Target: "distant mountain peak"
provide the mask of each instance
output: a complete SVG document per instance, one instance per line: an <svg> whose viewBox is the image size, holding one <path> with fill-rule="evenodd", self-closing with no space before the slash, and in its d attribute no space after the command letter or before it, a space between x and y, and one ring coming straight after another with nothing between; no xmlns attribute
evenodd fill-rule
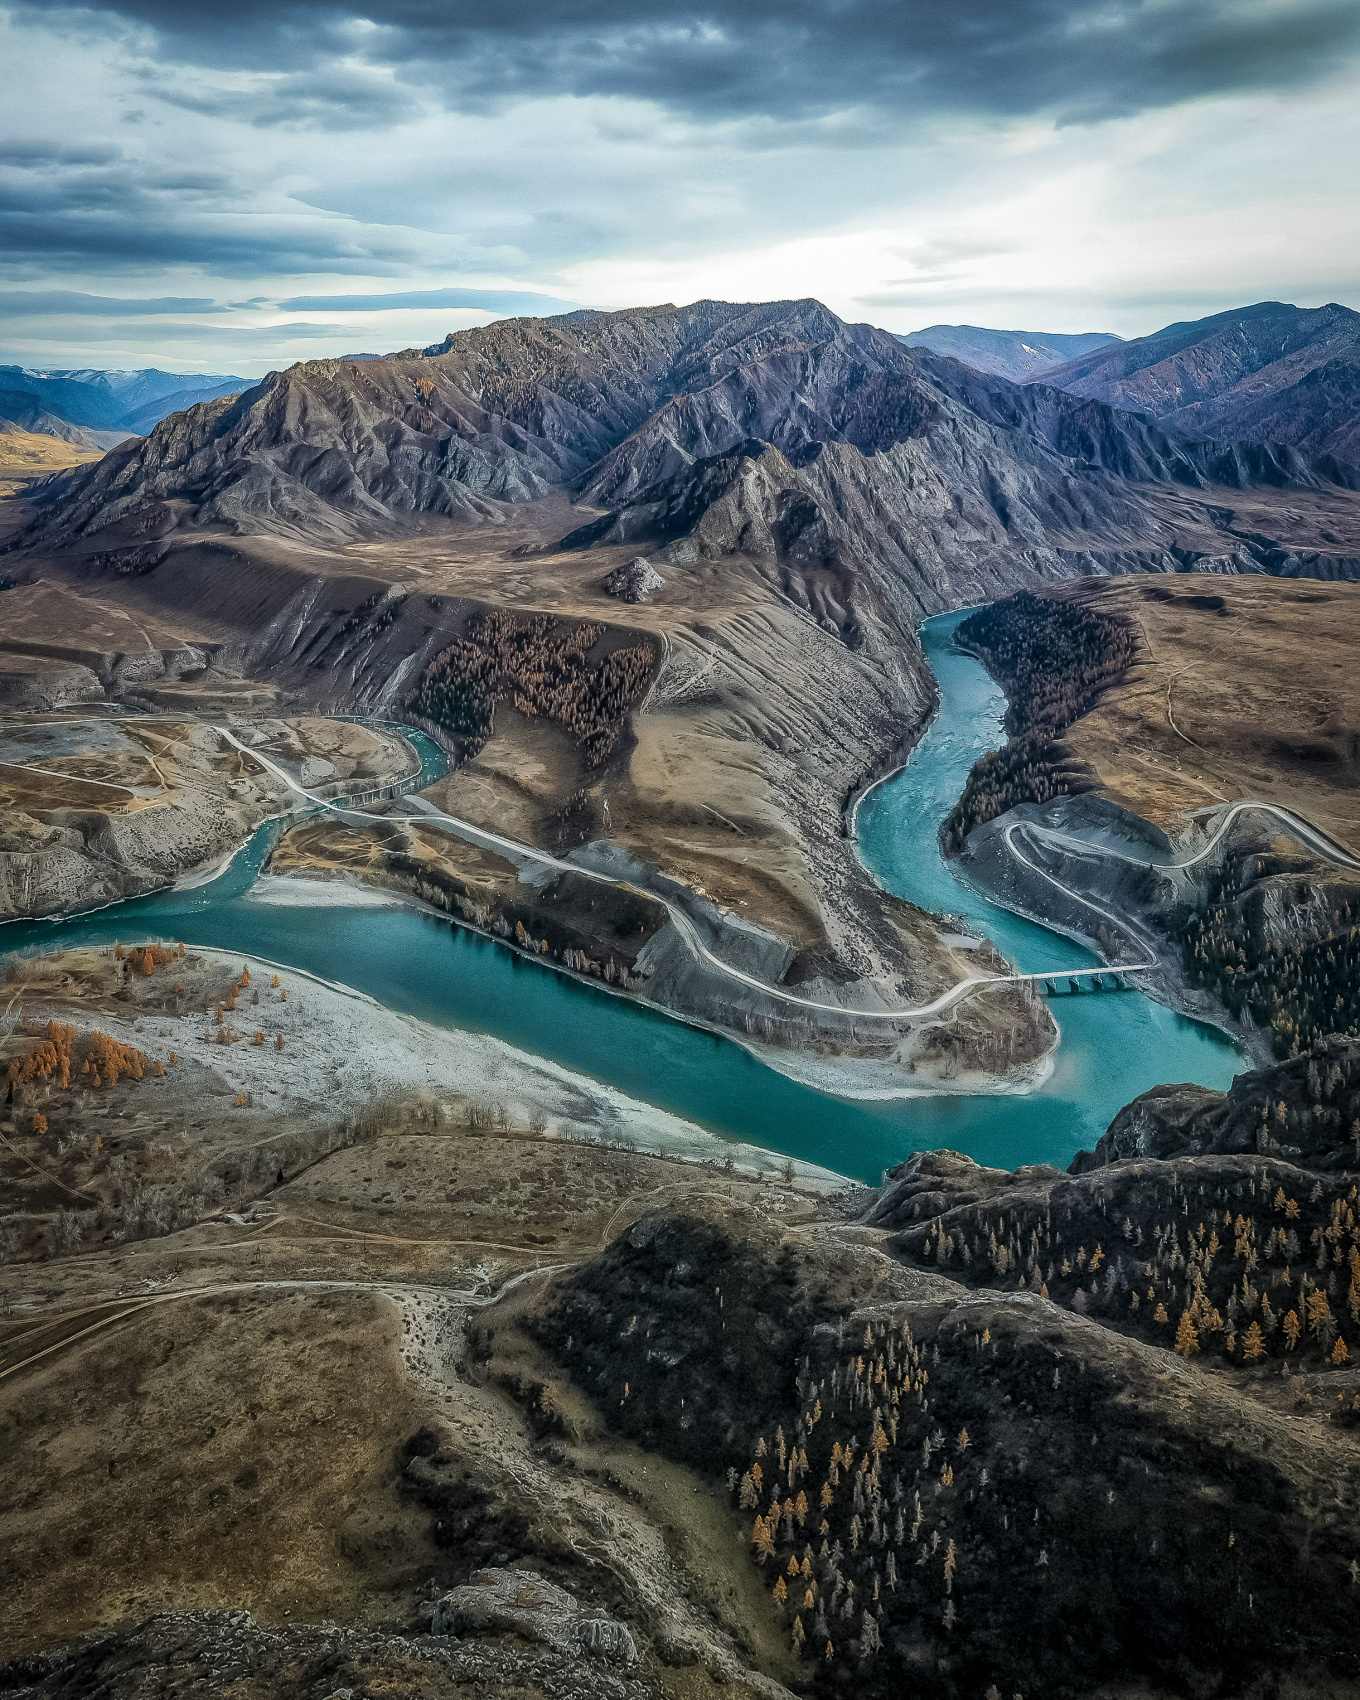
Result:
<svg viewBox="0 0 1360 1700"><path fill-rule="evenodd" d="M1019 381L1120 340L1111 333L1057 333L999 330L967 325L936 325L898 337L908 347L927 348L937 354L958 360L979 370Z"/></svg>
<svg viewBox="0 0 1360 1700"><path fill-rule="evenodd" d="M168 414L200 402L250 387L250 381L230 374L172 373L156 369L41 368L15 364L0 366L0 390L31 396L36 413L94 433L99 441L119 441L131 434L144 434ZM50 426L40 425L29 428L50 431Z"/></svg>

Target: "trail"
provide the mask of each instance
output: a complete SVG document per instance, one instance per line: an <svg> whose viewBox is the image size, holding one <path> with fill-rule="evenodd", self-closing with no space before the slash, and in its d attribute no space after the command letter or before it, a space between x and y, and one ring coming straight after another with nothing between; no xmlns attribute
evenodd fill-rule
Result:
<svg viewBox="0 0 1360 1700"><path fill-rule="evenodd" d="M527 1280L573 1266L568 1262L523 1271L494 1290L480 1292L395 1280L367 1280L276 1278L219 1282L141 1297L131 1296L105 1301L74 1312L59 1312L48 1322L40 1321L15 1339L27 1338L45 1326L52 1326L104 1309L117 1308L115 1314L103 1318L0 1371L1 1380L89 1336L148 1309L193 1298L211 1297L257 1290L326 1290L378 1292L398 1303L405 1300L484 1309Z"/></svg>

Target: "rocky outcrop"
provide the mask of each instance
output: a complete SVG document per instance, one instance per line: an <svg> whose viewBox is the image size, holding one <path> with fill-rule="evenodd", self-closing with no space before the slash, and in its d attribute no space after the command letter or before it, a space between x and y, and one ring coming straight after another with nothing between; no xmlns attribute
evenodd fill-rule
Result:
<svg viewBox="0 0 1360 1700"><path fill-rule="evenodd" d="M1094 1152L1079 1152L1069 1167L1074 1174L1088 1173L1111 1162L1198 1154L1210 1146L1206 1139L1209 1112L1219 1109L1225 1102L1225 1094L1190 1083L1155 1086L1122 1109L1098 1142Z"/></svg>
<svg viewBox="0 0 1360 1700"><path fill-rule="evenodd" d="M1360 1164L1360 1040L1341 1036L1325 1041L1303 1056L1239 1075L1225 1094L1189 1084L1156 1086L1120 1111L1093 1151L1078 1153L1069 1172L1082 1175L1123 1160L1222 1154L1273 1154L1319 1171L1350 1170Z"/></svg>
<svg viewBox="0 0 1360 1700"><path fill-rule="evenodd" d="M629 563L611 572L603 582L603 587L607 593L627 603L634 604L646 602L650 593L664 586L665 581L645 557L639 556Z"/></svg>
<svg viewBox="0 0 1360 1700"><path fill-rule="evenodd" d="M483 1638L469 1641L396 1632L362 1623L256 1623L246 1610L163 1612L0 1667L0 1690L36 1700L146 1700L149 1695L174 1693L181 1700L214 1700L225 1691L253 1695L316 1695L319 1700L350 1700L379 1693L387 1700L428 1700L432 1694L476 1695L481 1700L515 1700L527 1694L550 1700L660 1700L669 1691L654 1681L640 1680L636 1671L605 1664L577 1648L563 1653L540 1643L530 1647Z"/></svg>
<svg viewBox="0 0 1360 1700"><path fill-rule="evenodd" d="M629 1666L637 1662L639 1653L628 1626L620 1621L582 1608L573 1595L533 1572L517 1568L491 1568L474 1571L469 1584L449 1591L435 1604L432 1634L456 1636L491 1633L513 1633L562 1653L583 1652L593 1657Z"/></svg>
<svg viewBox="0 0 1360 1700"><path fill-rule="evenodd" d="M981 1167L975 1160L953 1150L939 1149L915 1154L891 1172L863 1220L875 1228L897 1229L938 1216L952 1209L981 1203L1004 1205L1009 1192L1029 1193L1036 1186L1049 1186L1060 1177L1060 1171L1050 1165L1027 1165L1013 1171Z"/></svg>

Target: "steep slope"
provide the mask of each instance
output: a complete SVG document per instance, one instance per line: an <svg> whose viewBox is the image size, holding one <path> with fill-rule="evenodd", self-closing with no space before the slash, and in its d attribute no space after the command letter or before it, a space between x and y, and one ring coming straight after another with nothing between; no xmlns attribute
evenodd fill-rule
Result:
<svg viewBox="0 0 1360 1700"><path fill-rule="evenodd" d="M647 418L670 394L712 379L774 346L834 335L838 321L817 303L780 303L753 307L701 302L692 307L508 321L450 338L441 354L411 352L369 362L317 361L274 374L232 402L210 402L164 421L148 441L111 460L103 477L54 488L49 501L65 530L104 531L126 514L138 514L137 535L166 531L185 517L185 508L150 517L155 502L192 503L194 524L335 538L375 534L414 514L465 521L498 519L497 504L528 501L569 484Z"/></svg>
<svg viewBox="0 0 1360 1700"><path fill-rule="evenodd" d="M933 585L932 606L953 600L952 571L967 574L967 590L1047 572L1173 565L1172 546L1223 557L1240 554L1242 539L1188 545L1179 532L1219 533L1222 517L1204 503L1185 508L1180 491L1253 485L1317 491L1358 477L1267 447L1221 448L1053 389L1024 387L918 350L868 326L847 326L814 301L743 306L721 303L509 322L450 337L433 356L413 352L364 363L319 360L274 375L236 399L208 402L163 422L145 443L128 445L89 474L55 481L40 499L45 518L30 541L93 539L104 552L206 527L340 542L434 522L498 522L510 505L569 489L595 507L653 510L574 541L642 534L662 509L671 536L717 499L713 461L754 443L778 449L789 465L770 463L799 537L816 525L808 501L832 528L822 558L878 555L886 537L890 560ZM996 569L976 568L979 547Z"/></svg>
<svg viewBox="0 0 1360 1700"><path fill-rule="evenodd" d="M1077 359L1121 340L1110 333L1082 333L1076 334L996 330L967 325L936 325L898 337L905 346L922 348L963 362L978 370L1021 382L1032 376L1041 378L1046 370Z"/></svg>
<svg viewBox="0 0 1360 1700"><path fill-rule="evenodd" d="M1046 370L1037 380L1117 407L1147 412L1169 426L1219 439L1285 443L1308 453L1360 464L1360 313L1335 303L1306 311L1285 303L1267 302L1198 320L1169 326L1153 335L1098 350Z"/></svg>
<svg viewBox="0 0 1360 1700"><path fill-rule="evenodd" d="M1272 568L1264 535L1234 532L1226 492L1257 487L1322 492L1353 482L1346 470L1267 445L1221 445L1167 431L1149 420L1040 386L1020 387L948 359L915 351L868 327L846 327L822 343L776 349L735 369L701 391L676 395L589 472L581 498L611 511L569 537L571 546L645 542L669 546L674 558L743 554L877 582L890 599L930 612L999 594L1004 585L1098 571L1171 570L1203 555L1232 570ZM1334 536L1346 561L1360 541L1352 526Z"/></svg>

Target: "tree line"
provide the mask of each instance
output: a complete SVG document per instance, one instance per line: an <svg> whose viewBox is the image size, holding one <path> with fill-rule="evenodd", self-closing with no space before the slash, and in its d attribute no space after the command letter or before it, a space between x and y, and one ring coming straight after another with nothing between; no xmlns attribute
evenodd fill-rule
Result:
<svg viewBox="0 0 1360 1700"><path fill-rule="evenodd" d="M565 729L577 743L589 768L601 768L613 755L625 733L630 712L644 694L656 669L656 654L648 643L625 647L592 656L608 628L590 623L570 626L545 615L522 616L494 608L472 619L465 634L435 657L406 703L409 711L444 730L455 741L459 760L475 756L493 735L496 703L508 701L523 714L548 720Z"/></svg>
<svg viewBox="0 0 1360 1700"><path fill-rule="evenodd" d="M959 854L971 831L1024 802L1045 803L1058 796L1079 794L1092 788L1091 775L1060 743L1063 732L1095 706L1103 692L1122 677L1137 657L1137 636L1130 622L1077 604L1023 592L977 611L957 627L956 641L979 654L1009 696L1004 724L1010 738L1004 749L984 755L972 768L962 794L942 831L946 854Z"/></svg>

